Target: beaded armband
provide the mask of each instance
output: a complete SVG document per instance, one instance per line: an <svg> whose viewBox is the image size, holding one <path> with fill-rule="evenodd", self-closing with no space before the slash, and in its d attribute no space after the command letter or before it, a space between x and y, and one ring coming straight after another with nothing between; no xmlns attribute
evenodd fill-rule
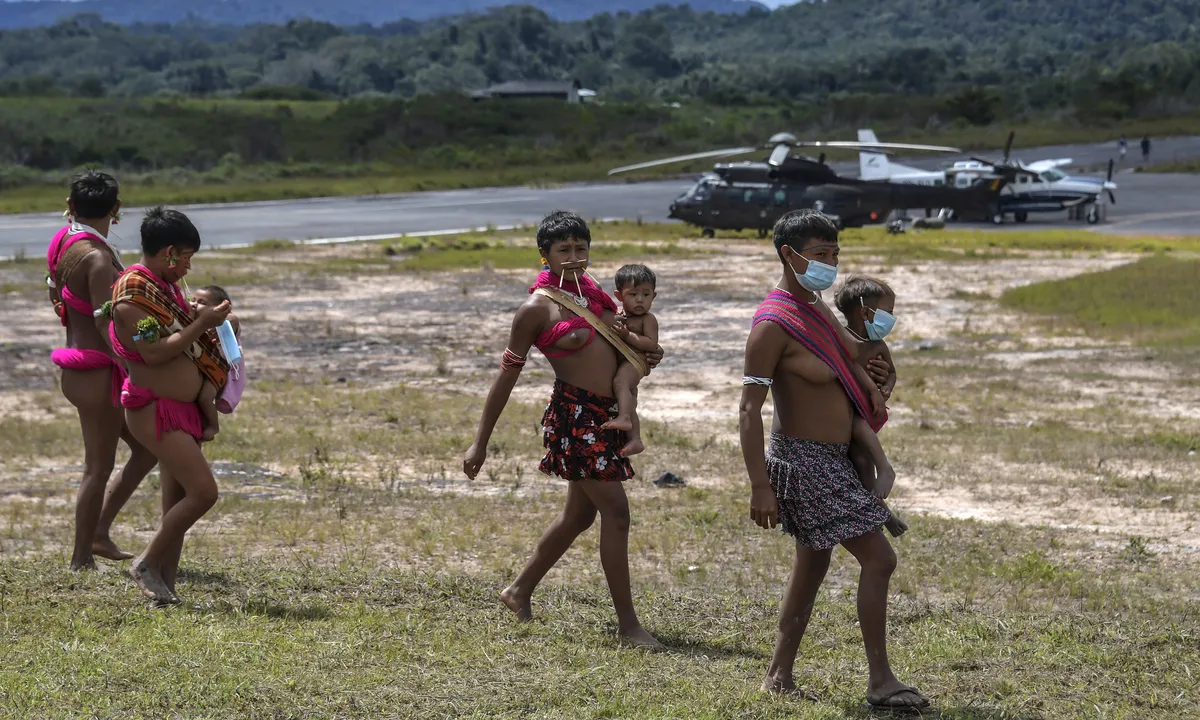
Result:
<svg viewBox="0 0 1200 720"><path fill-rule="evenodd" d="M501 365L502 369L519 373L526 363L526 358L520 356L506 348L502 358Z"/></svg>

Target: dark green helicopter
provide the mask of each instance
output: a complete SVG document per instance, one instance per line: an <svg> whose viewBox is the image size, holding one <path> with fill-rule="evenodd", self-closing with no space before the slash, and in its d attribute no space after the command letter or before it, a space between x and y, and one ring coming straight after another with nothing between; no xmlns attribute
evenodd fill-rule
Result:
<svg viewBox="0 0 1200 720"><path fill-rule="evenodd" d="M990 218L998 208L1000 191L1010 178L995 175L982 177L965 187L915 185L840 176L826 164L824 152L817 159L792 153L796 147L838 148L883 153L900 150L958 153L958 148L916 144L843 141L798 141L794 135L779 132L765 146L730 148L662 159L613 169L609 175L657 166L707 158L724 158L768 149L772 150L765 161L719 163L671 204L669 217L700 227L704 237L712 237L716 229L756 229L761 238L766 236L780 216L791 210L810 208L829 214L844 228L884 222L893 211L924 207L929 215L933 210L965 220Z"/></svg>

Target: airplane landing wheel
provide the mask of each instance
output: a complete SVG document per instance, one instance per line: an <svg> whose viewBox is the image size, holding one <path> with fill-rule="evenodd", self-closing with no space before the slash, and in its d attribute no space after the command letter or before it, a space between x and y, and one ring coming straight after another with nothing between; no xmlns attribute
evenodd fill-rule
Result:
<svg viewBox="0 0 1200 720"><path fill-rule="evenodd" d="M994 225L1004 225L1004 217L1002 213L994 213L991 219Z"/></svg>
<svg viewBox="0 0 1200 720"><path fill-rule="evenodd" d="M1098 224L1100 217L1099 209L1094 205L1090 205L1087 211L1086 218L1087 224Z"/></svg>
<svg viewBox="0 0 1200 720"><path fill-rule="evenodd" d="M1015 221L1019 223L1023 223L1027 221L1028 217L1027 212L1023 211L1019 211L1014 213L1014 217Z"/></svg>
<svg viewBox="0 0 1200 720"><path fill-rule="evenodd" d="M703 228L701 232L702 238L711 238L715 237L715 232L713 228Z"/></svg>

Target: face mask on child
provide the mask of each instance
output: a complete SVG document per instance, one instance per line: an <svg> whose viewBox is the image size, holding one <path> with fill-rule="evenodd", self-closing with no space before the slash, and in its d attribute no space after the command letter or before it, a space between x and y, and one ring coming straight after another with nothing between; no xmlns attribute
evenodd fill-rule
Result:
<svg viewBox="0 0 1200 720"><path fill-rule="evenodd" d="M875 341L883 340L894 327L896 320L895 316L885 310L879 309L874 309L874 314L872 320L865 320L864 322L868 339ZM860 304L864 307L866 306L860 296Z"/></svg>

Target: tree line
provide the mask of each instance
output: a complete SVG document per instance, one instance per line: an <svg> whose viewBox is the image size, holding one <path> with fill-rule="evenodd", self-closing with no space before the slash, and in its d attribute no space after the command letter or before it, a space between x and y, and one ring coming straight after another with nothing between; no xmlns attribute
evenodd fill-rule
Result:
<svg viewBox="0 0 1200 720"><path fill-rule="evenodd" d="M399 98L469 90L514 79L577 79L611 101L677 101L729 106L789 103L820 104L846 96L939 97L944 119L986 124L1000 115L1047 111L1101 119L1185 112L1200 105L1200 4L1192 0L1133 0L1108 4L1076 0L833 0L737 14L720 14L664 5L641 13L600 14L583 21L561 22L530 6L505 7L474 15L347 28L309 20L242 28L196 22L120 26L88 13L45 27L0 32L0 94L11 96L131 97L210 96L308 99Z"/></svg>

